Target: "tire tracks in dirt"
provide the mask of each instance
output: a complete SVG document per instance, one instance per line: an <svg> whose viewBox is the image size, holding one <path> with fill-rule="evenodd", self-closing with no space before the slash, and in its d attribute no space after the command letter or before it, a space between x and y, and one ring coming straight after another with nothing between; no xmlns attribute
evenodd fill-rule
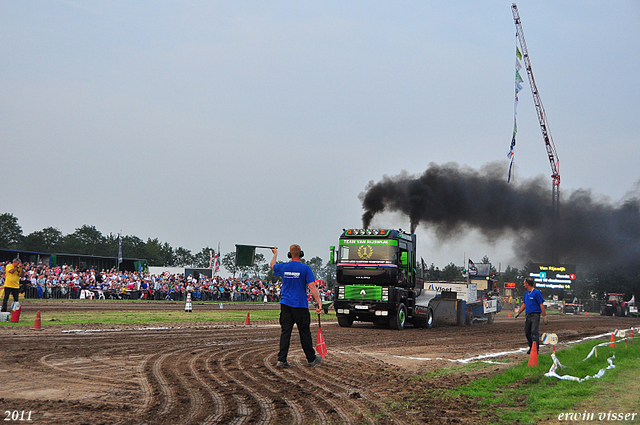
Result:
<svg viewBox="0 0 640 425"><path fill-rule="evenodd" d="M264 364L267 369L284 381L294 385L299 385L298 381L291 380L286 377L284 372L280 372L272 365L275 363L277 354L273 353L264 357ZM294 401L283 395L283 399L292 411L293 415L294 423L303 423L304 416L298 404ZM308 403L318 419L318 424L327 424L329 423L327 415L317 406L317 403L308 402ZM323 400L329 405L332 405L327 400Z"/></svg>
<svg viewBox="0 0 640 425"><path fill-rule="evenodd" d="M194 377L207 392L211 398L214 406L214 412L205 418L202 423L204 425L214 424L219 422L225 413L225 405L223 399L220 394L211 387L201 375L200 371L197 367L198 362L200 362L204 354L208 354L210 350L204 347L197 355L193 356L189 362L189 369ZM205 364L204 368L207 370Z"/></svg>
<svg viewBox="0 0 640 425"><path fill-rule="evenodd" d="M247 353L253 350L250 348L240 347L232 350L225 350L225 353L219 358L217 362L219 370L231 381L235 383L248 397L252 398L259 407L259 417L254 418L257 424L263 425L270 423L274 416L275 411L273 407L273 401L266 397L261 396L250 384L247 384L241 380L237 373L233 373L233 369L230 368L231 364L236 363L237 365L236 369L243 376L243 365L239 363L239 358L243 358ZM226 360L232 355L236 357L235 362Z"/></svg>

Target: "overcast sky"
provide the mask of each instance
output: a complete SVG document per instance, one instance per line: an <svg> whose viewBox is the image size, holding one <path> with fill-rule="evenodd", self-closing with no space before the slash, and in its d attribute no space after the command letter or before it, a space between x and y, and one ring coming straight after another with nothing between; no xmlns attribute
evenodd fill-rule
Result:
<svg viewBox="0 0 640 425"><path fill-rule="evenodd" d="M0 211L15 214L25 234L55 226L65 235L88 223L102 232L152 238L196 252L220 244L224 255L237 244L278 245L283 260L290 243L300 243L307 256L328 259L328 246L336 245L341 229L361 226L362 206L358 197L369 181L406 172L419 175L431 163L454 162L476 168L500 160L507 179L507 154L512 134L516 37L510 1L427 2L423 1L155 1L0 1L0 130L3 192ZM640 1L526 1L518 3L533 70L560 159L561 194L585 187L615 204L637 191L640 178L640 108L637 76L640 65ZM513 265L525 260L511 257L513 240L491 244L469 236L440 245L429 230L418 226L419 255L441 267L488 255L494 264ZM518 108L516 181L551 173L526 76ZM407 219L390 213L376 216L371 226L410 228Z"/></svg>

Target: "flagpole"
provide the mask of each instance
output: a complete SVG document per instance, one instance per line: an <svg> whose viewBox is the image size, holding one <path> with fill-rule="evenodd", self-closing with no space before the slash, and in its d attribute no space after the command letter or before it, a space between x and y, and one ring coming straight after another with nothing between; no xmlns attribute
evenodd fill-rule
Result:
<svg viewBox="0 0 640 425"><path fill-rule="evenodd" d="M220 243L218 245L218 250L216 256L215 254L214 263L213 273L214 275L219 271L221 258Z"/></svg>
<svg viewBox="0 0 640 425"><path fill-rule="evenodd" d="M121 272L120 268L123 261L122 254L122 235L121 237L122 229L119 233L118 237L119 241L118 258L118 263L117 270Z"/></svg>

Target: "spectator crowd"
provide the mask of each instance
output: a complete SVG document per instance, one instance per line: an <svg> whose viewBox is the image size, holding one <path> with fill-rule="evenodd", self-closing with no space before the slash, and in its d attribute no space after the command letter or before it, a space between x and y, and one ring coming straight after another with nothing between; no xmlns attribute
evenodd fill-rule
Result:
<svg viewBox="0 0 640 425"><path fill-rule="evenodd" d="M198 276L166 273L155 275L143 272L121 271L114 269L97 271L93 268L81 271L66 265L51 267L46 265L23 263L24 276L21 280L21 290L27 299L65 298L72 299L135 299L185 301L189 292L194 301L245 302L280 302L281 282L271 282L256 278L225 278L218 276L209 277L202 275ZM331 300L331 291L326 288L320 288L321 298ZM6 262L0 264L0 288L4 282Z"/></svg>

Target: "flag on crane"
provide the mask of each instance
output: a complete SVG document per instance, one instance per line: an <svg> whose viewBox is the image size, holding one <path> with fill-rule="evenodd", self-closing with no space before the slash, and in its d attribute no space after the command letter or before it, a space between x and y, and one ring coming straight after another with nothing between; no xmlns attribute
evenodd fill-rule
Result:
<svg viewBox="0 0 640 425"><path fill-rule="evenodd" d="M522 59L522 55L517 45L516 45L515 86L514 114L514 123L512 137L509 151L507 155L508 159L510 159L510 162L508 174L508 183L511 179L514 159L514 149L516 144L517 124L517 116L518 94L523 88L521 84L523 80L519 72L522 67L519 60Z"/></svg>

